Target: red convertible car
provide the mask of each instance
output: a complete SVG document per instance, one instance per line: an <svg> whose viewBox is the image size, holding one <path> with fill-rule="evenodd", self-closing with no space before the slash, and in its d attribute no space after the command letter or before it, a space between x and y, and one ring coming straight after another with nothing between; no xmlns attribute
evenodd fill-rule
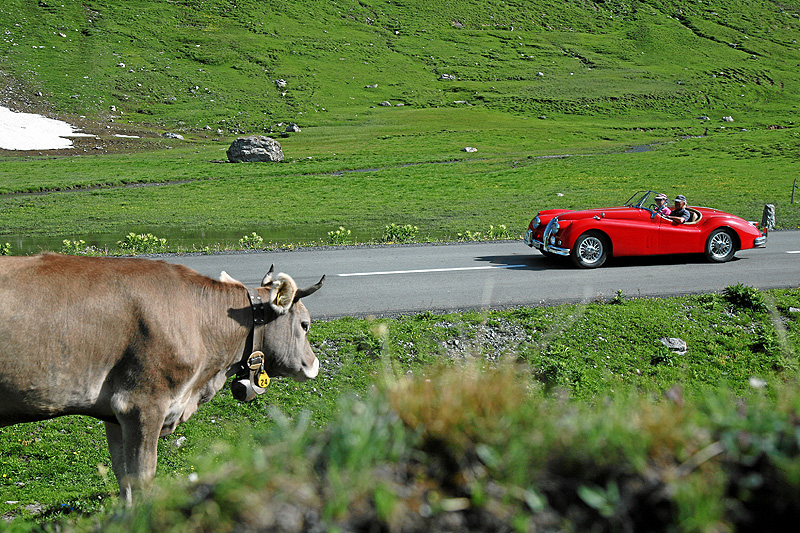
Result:
<svg viewBox="0 0 800 533"><path fill-rule="evenodd" d="M525 243L540 250L546 257L568 256L577 267L594 268L602 266L609 257L702 253L712 262L727 262L739 250L766 246L767 232L758 230L757 224L713 208L699 207L686 207L691 216L687 222L680 224L656 214L655 191L639 191L622 206L578 211L559 209L540 211L530 224L524 238Z"/></svg>

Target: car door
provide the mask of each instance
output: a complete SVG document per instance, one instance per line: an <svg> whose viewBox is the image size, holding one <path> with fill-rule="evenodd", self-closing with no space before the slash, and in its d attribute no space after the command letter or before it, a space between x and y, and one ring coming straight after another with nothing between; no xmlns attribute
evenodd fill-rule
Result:
<svg viewBox="0 0 800 533"><path fill-rule="evenodd" d="M646 209L632 207L614 214L615 220L606 222L609 226L599 226L609 234L613 243L613 256L619 256L650 255L658 253L659 231L659 217L653 217L651 212Z"/></svg>
<svg viewBox="0 0 800 533"><path fill-rule="evenodd" d="M696 224L689 223L677 224L667 219L660 217L656 217L660 219L659 232L659 239L658 254L665 254L699 253L703 251L704 244L702 241L701 227Z"/></svg>

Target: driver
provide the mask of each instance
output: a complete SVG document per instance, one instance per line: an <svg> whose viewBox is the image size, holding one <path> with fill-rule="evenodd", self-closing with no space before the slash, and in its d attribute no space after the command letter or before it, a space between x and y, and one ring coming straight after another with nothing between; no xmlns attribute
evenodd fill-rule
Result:
<svg viewBox="0 0 800 533"><path fill-rule="evenodd" d="M655 197L656 207L655 212L657 215L670 216L671 210L667 205L667 196L662 193L658 193Z"/></svg>
<svg viewBox="0 0 800 533"><path fill-rule="evenodd" d="M686 197L683 195L679 195L675 197L674 203L674 207L668 217L674 224L682 224L686 222L690 219L690 214L686 207Z"/></svg>

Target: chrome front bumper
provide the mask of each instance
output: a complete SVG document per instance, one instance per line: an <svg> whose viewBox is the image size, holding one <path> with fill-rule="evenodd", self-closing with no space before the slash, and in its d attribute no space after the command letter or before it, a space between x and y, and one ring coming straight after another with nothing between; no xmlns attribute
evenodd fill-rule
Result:
<svg viewBox="0 0 800 533"><path fill-rule="evenodd" d="M559 247L550 243L552 236L559 230L557 218L553 218L547 225L543 233L543 240L541 241L534 238L532 229L528 229L524 237L524 241L528 246L533 247L541 251L563 256L569 256L571 249Z"/></svg>

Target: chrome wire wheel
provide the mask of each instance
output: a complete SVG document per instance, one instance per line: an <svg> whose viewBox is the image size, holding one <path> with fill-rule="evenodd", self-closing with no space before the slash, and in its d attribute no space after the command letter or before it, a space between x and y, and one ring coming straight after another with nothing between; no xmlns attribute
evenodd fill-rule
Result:
<svg viewBox="0 0 800 533"><path fill-rule="evenodd" d="M584 268L596 268L603 265L607 257L607 247L604 238L600 235L594 232L590 232L580 236L576 242L571 253L573 262L578 266Z"/></svg>
<svg viewBox="0 0 800 533"><path fill-rule="evenodd" d="M708 239L706 247L706 257L713 262L725 262L730 260L733 256L735 252L735 245L733 237L729 231L724 229L718 229L711 233Z"/></svg>

